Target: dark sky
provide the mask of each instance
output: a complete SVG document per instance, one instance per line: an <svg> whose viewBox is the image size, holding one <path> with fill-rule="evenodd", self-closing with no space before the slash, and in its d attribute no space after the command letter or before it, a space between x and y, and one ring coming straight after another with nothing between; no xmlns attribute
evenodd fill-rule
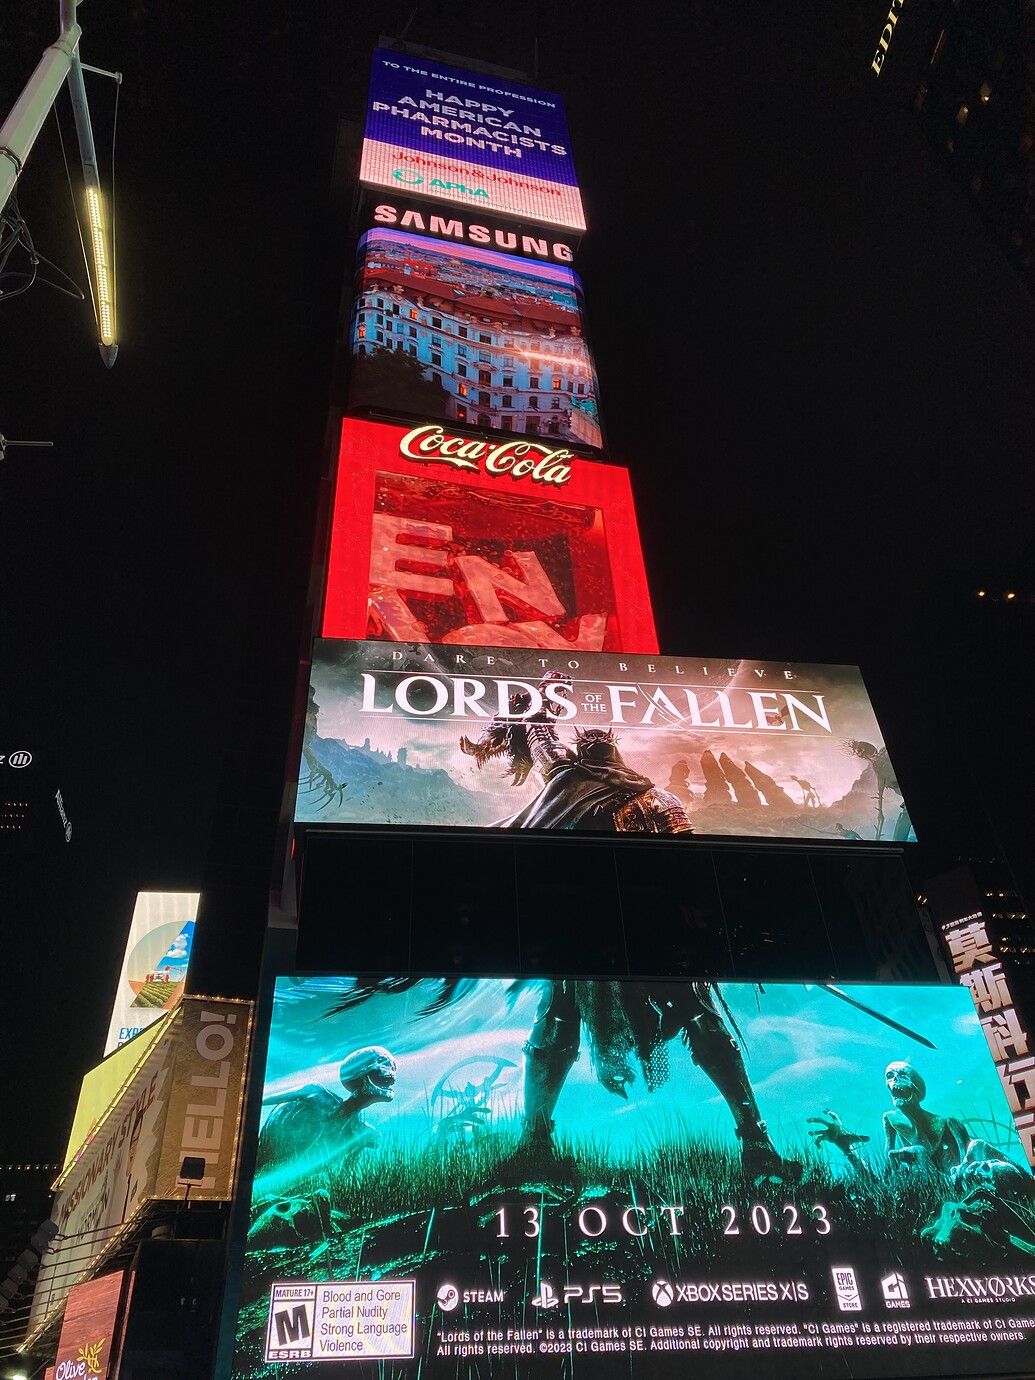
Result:
<svg viewBox="0 0 1035 1380"><path fill-rule="evenodd" d="M383 32L527 71L565 95L590 228L579 257L613 457L631 468L663 651L862 664L928 851L913 866L943 867L965 847L982 812L974 780L1002 781L1006 835L1030 838L1027 771L1016 632L958 616L959 600L985 569L1010 569L1032 540L1033 306L925 141L889 65L878 88L868 62L885 10L878 0L837 7L662 3L638 7L532 3L504 11L446 4L348 6L329 0L254 6L83 5L84 60L124 71L117 148L120 360L109 374L99 362L89 309L42 286L0 307L4 354L0 430L11 438L52 438L53 451L11 450L0 471L0 617L6 733L52 753L75 833L63 878L14 877L4 988L10 1083L33 1154L58 1148L79 1076L99 1057L134 891L223 883L228 948L255 919L249 904L234 913L234 883L261 900L279 796L308 572L347 218L330 194L336 117L361 117L370 52ZM54 125L45 129L21 183L21 207L40 253L84 279ZM0 104L13 97L56 30L56 8L13 0L0 20ZM91 77L89 89L102 158L110 145L113 88ZM947 704L968 720L988 716L975 750L946 716ZM918 2L901 19L920 28L931 12Z"/></svg>

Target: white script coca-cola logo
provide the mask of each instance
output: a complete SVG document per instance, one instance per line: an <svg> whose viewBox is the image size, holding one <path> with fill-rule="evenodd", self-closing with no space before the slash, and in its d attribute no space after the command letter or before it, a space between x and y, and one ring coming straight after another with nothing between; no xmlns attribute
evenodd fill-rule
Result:
<svg viewBox="0 0 1035 1380"><path fill-rule="evenodd" d="M573 453L565 449L552 449L541 442L509 440L496 444L470 437L446 435L441 427L433 423L412 429L400 441L400 454L422 464L441 463L457 468L497 475L509 474L515 480L527 477L533 482L561 486L570 479Z"/></svg>

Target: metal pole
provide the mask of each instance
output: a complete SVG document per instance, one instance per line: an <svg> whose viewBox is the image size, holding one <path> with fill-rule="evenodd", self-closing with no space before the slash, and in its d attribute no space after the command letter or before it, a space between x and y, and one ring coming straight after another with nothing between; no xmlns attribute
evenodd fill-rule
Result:
<svg viewBox="0 0 1035 1380"><path fill-rule="evenodd" d="M81 30L75 18L76 0L61 0L60 7L61 30L58 39L45 52L33 74L0 129L0 212L6 206L30 152L68 74L81 36Z"/></svg>

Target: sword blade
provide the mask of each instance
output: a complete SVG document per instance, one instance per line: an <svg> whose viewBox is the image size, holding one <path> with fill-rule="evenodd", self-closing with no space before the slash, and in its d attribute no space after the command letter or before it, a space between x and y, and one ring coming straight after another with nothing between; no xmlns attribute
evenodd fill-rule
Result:
<svg viewBox="0 0 1035 1380"><path fill-rule="evenodd" d="M936 1045L925 1037L891 1018L851 997L837 987L830 984L820 983L816 985L853 1007L926 1047L933 1050L937 1049Z"/></svg>

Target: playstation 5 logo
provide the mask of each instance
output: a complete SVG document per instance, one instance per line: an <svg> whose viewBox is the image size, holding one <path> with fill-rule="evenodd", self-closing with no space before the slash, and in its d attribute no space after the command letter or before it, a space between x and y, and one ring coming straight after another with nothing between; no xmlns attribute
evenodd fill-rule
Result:
<svg viewBox="0 0 1035 1380"><path fill-rule="evenodd" d="M567 1306L573 1303L580 1303L588 1305L602 1305L622 1304L623 1296L621 1286L617 1284L591 1284L584 1287L567 1283L559 1294L549 1283L541 1281L539 1293L532 1298L532 1305L547 1311L563 1304Z"/></svg>
<svg viewBox="0 0 1035 1380"><path fill-rule="evenodd" d="M560 1302L560 1298L549 1283L541 1282L539 1294L535 1295L532 1300L533 1306L548 1310L557 1307Z"/></svg>

